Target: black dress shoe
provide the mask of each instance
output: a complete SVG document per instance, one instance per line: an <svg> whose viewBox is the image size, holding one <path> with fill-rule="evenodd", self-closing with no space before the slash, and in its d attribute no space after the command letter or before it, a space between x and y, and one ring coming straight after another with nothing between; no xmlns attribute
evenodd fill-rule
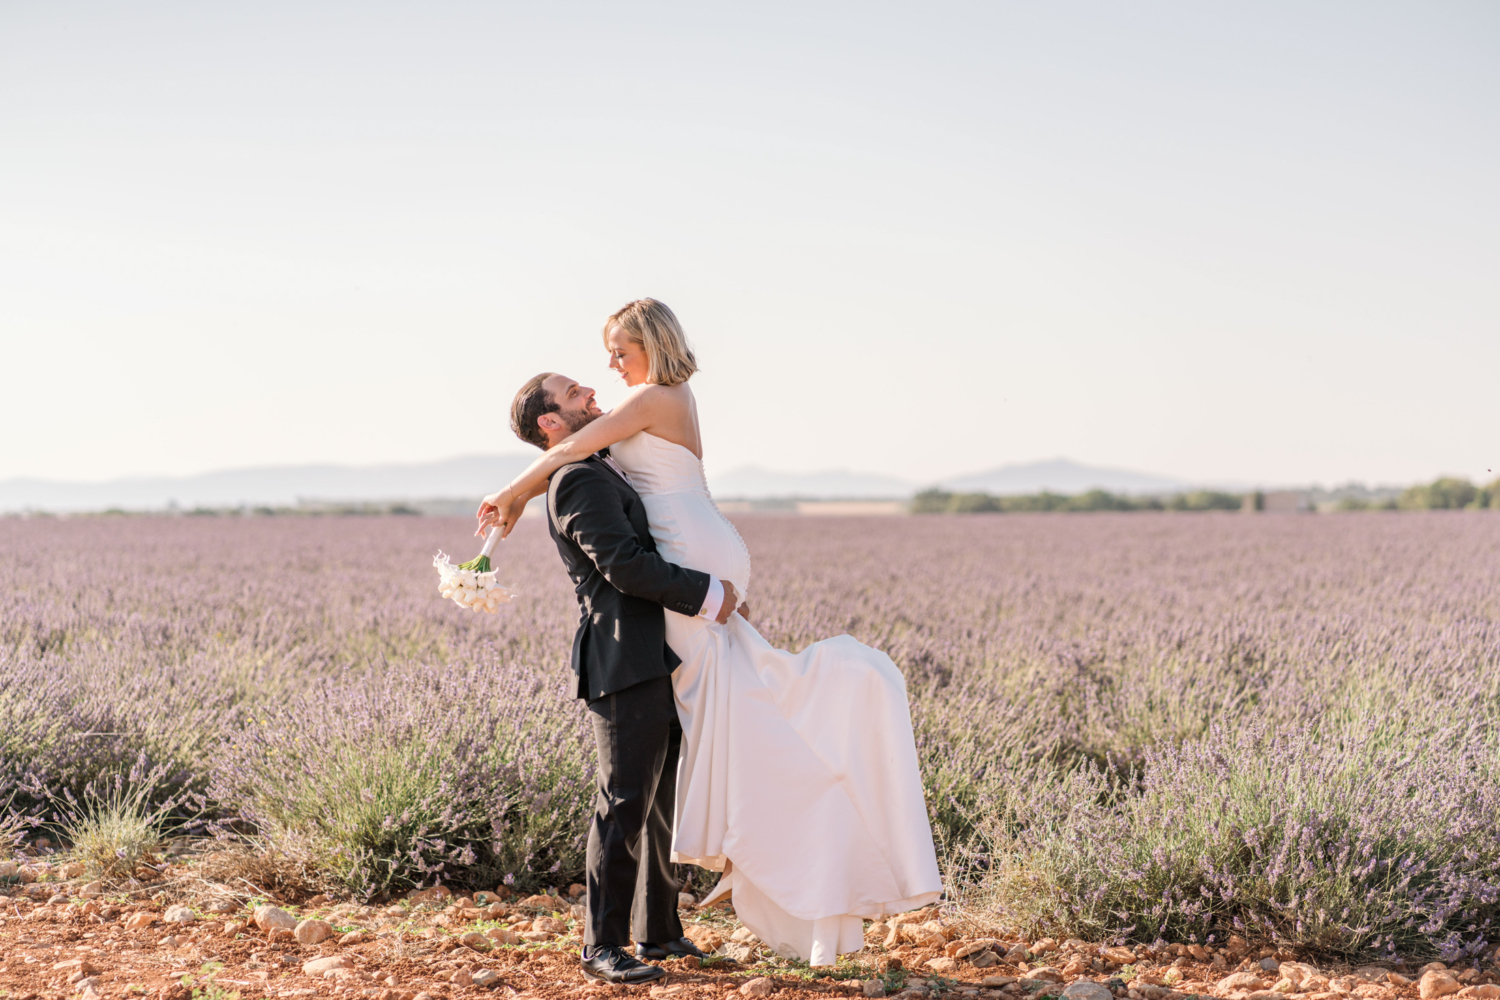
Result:
<svg viewBox="0 0 1500 1000"><path fill-rule="evenodd" d="M694 945L690 939L683 937L663 944L656 944L643 942L637 943L635 951L637 958L658 961L691 956L706 960L708 956Z"/></svg>
<svg viewBox="0 0 1500 1000"><path fill-rule="evenodd" d="M662 968L645 964L632 957L621 946L592 946L585 949L582 961L582 971L586 979L610 983L629 984L647 982L664 977L667 971Z"/></svg>

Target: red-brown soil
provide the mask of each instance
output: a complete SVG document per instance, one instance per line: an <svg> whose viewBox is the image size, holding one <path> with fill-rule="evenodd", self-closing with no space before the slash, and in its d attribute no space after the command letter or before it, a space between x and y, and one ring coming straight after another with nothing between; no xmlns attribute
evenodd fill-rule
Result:
<svg viewBox="0 0 1500 1000"><path fill-rule="evenodd" d="M498 924L474 919L480 911L464 905L415 910L396 924L378 927L369 910L333 916L336 923L364 926L374 937L340 946L336 938L305 947L291 940L272 941L250 921L248 908L225 914L203 914L193 923L166 925L159 920L167 905L183 901L160 894L144 901L121 896L46 902L78 888L60 883L0 887L9 898L0 897L0 996L7 1000L147 997L156 1000L359 997L375 1000L460 1000L511 996L549 998L623 995L692 999L729 996L754 977L769 976L776 997L865 996L859 980L876 979L896 961L931 997L1017 999L1059 992L1066 983L1045 985L1025 977L1039 965L1001 964L978 970L964 960L935 979L926 962L961 949L964 936L954 933L947 946L902 944L886 951L877 941L826 976L772 959L752 968L725 961L691 969L692 960L667 962L668 977L648 986L628 987L589 983L580 972L576 937L475 952L457 942L466 931ZM1180 958L1159 963L1176 967L1171 989L1143 988L1158 1000L1180 1000L1194 994L1232 996L1213 986L1229 972L1221 959L1216 966ZM1416 1000L1417 987L1368 982L1368 975L1354 990L1302 995L1308 1000ZM350 967L333 978L304 974L302 966L313 959L343 955ZM489 987L454 984L455 972L492 969L500 979ZM1109 974L1096 966L1064 979L1108 980ZM1496 980L1493 968L1481 976L1469 975L1466 987ZM158 918L148 926L130 929L140 913ZM992 977L1018 977L1025 981L1002 988ZM886 977L895 996L901 985L900 973ZM735 928L727 917L715 916L727 933Z"/></svg>

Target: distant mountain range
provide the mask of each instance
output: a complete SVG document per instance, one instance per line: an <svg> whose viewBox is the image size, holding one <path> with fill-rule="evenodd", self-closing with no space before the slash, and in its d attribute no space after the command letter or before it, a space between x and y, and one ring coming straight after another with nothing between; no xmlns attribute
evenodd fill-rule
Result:
<svg viewBox="0 0 1500 1000"><path fill-rule="evenodd" d="M1118 493L1143 494L1174 492L1191 486L1186 480L1110 468L1089 466L1061 458L1006 466L938 482L937 487L958 492L986 492L997 495L1028 494L1045 490L1071 494L1099 488ZM908 497L928 485L884 475L838 470L804 474L776 472L756 466L745 466L713 477L711 484L714 494L725 499L765 499L779 497L858 499L887 499Z"/></svg>
<svg viewBox="0 0 1500 1000"><path fill-rule="evenodd" d="M182 477L125 478L96 483L70 483L31 479L0 480L0 511L78 512L111 509L148 510L296 505L301 502L382 502L448 499L470 501L502 486L532 460L533 454L465 456L436 462L363 466L318 465L247 468ZM1008 466L941 481L940 488L1003 495L1041 492L1077 493L1096 487L1119 493L1143 494L1173 492L1192 485L1183 480L1056 459ZM927 485L888 475L837 470L808 473L779 472L758 466L744 466L711 476L710 487L720 499L905 499Z"/></svg>
<svg viewBox="0 0 1500 1000"><path fill-rule="evenodd" d="M180 507L294 506L301 501L381 501L480 497L501 487L533 460L533 455L463 456L436 462L354 467L333 465L279 466L220 471L185 477L127 478L98 483L66 483L32 479L0 480L0 510L85 511L109 509L152 510Z"/></svg>
<svg viewBox="0 0 1500 1000"><path fill-rule="evenodd" d="M759 466L744 466L711 476L710 487L715 497L726 499L802 498L807 499L888 499L908 497L916 491L917 485L903 479L885 475L835 470L812 473L791 473L769 470Z"/></svg>

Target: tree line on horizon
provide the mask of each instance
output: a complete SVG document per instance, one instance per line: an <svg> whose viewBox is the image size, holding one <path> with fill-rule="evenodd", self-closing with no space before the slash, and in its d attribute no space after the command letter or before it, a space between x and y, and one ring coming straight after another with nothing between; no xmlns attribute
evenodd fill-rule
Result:
<svg viewBox="0 0 1500 1000"><path fill-rule="evenodd" d="M984 492L953 492L934 488L916 494L909 507L913 514L976 513L1191 511L1234 511L1263 509L1263 492L1238 493L1208 490L1185 491L1167 496L1134 497L1099 489L1072 495L1044 491L1032 494L1000 496ZM1431 483L1411 486L1396 497L1376 501L1357 497L1342 497L1333 508L1338 511L1389 510L1500 510L1500 477L1481 487L1462 477L1442 477Z"/></svg>
<svg viewBox="0 0 1500 1000"><path fill-rule="evenodd" d="M1096 488L1075 496L1045 491L1033 494L999 496L981 492L951 492L930 488L915 495L911 503L910 510L917 514L948 513L988 513L1139 511L1186 511L1241 510L1244 495L1210 490L1189 491L1166 497L1133 497Z"/></svg>

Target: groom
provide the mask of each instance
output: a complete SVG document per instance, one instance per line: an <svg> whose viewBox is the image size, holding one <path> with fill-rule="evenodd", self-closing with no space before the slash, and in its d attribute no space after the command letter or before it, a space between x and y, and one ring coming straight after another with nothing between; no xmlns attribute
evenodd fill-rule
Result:
<svg viewBox="0 0 1500 1000"><path fill-rule="evenodd" d="M669 851L681 733L670 676L680 661L666 643L664 607L685 615L705 615L723 624L738 604L732 583L666 561L655 551L644 503L605 450L556 471L546 494L549 529L577 591L581 620L571 650L579 697L586 699L598 750L598 794L587 846L587 924L582 960L585 977L612 983L639 983L663 977L666 971L638 960L703 955L684 935L678 915L678 887L672 875ZM527 381L511 406L511 427L520 439L546 450L601 415L592 390L560 374L544 373ZM635 957L625 951L634 931Z"/></svg>

